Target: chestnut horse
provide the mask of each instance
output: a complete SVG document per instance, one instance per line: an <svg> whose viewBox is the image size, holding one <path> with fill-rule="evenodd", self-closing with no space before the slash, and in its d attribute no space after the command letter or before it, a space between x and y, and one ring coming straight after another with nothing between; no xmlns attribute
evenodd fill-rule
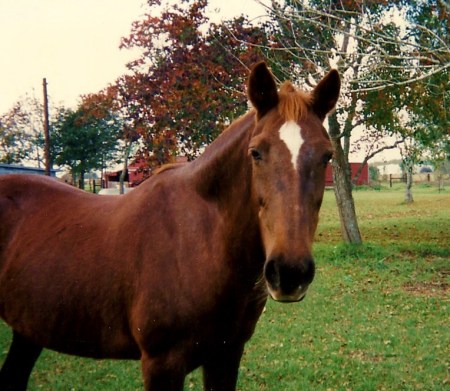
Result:
<svg viewBox="0 0 450 391"><path fill-rule="evenodd" d="M280 302L302 301L314 276L315 269L311 249L324 190L325 167L332 154L332 146L322 123L326 115L336 104L341 83L337 71L331 70L310 94L299 91L286 81L278 91L272 74L263 62L252 68L248 83L249 98L254 108L232 124L194 162L166 167L128 194L120 196L100 196L87 193L46 177L21 175L3 176L0 180L0 315L13 330L12 344L0 373L0 390L25 390L32 368L44 347L68 354L96 358L141 359L145 390L182 390L185 376L197 367L203 368L205 390L235 390L240 360L246 343L251 337L268 295Z"/></svg>

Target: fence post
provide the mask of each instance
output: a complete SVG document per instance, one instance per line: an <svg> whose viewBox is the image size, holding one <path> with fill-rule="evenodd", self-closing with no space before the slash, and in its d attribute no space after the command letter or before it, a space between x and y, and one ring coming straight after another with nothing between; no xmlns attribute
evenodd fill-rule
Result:
<svg viewBox="0 0 450 391"><path fill-rule="evenodd" d="M392 188L392 174L389 174L389 176L390 188Z"/></svg>

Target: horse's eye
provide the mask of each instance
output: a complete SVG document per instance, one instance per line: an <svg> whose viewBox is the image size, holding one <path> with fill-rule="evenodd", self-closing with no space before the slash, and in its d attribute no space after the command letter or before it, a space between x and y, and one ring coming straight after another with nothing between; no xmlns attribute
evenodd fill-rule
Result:
<svg viewBox="0 0 450 391"><path fill-rule="evenodd" d="M259 161L263 159L262 158L261 154L257 149L253 148L250 149L250 154L255 161Z"/></svg>
<svg viewBox="0 0 450 391"><path fill-rule="evenodd" d="M331 159L333 155L331 154L333 153L328 152L327 153L323 155L322 162L325 167L326 167L329 162Z"/></svg>

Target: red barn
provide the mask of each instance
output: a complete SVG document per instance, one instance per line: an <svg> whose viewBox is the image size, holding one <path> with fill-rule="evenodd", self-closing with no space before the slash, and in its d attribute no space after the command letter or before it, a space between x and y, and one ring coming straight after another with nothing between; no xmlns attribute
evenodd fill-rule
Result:
<svg viewBox="0 0 450 391"><path fill-rule="evenodd" d="M357 185L368 185L369 183L369 168L367 163L366 163L363 168L359 177L355 183ZM326 171L325 184L327 186L333 186L333 183L332 168L330 163L327 167ZM352 180L353 179L354 179L357 172L362 163L350 163Z"/></svg>
<svg viewBox="0 0 450 391"><path fill-rule="evenodd" d="M127 182L129 187L135 187L139 185L143 180L149 176L149 168L147 162L142 159L136 159L133 163L129 164L125 177L124 181ZM105 173L105 187L110 187L110 182L119 182L121 173L123 171L119 170L119 171ZM187 157L181 156L177 156L175 160L176 163L183 163L188 161Z"/></svg>

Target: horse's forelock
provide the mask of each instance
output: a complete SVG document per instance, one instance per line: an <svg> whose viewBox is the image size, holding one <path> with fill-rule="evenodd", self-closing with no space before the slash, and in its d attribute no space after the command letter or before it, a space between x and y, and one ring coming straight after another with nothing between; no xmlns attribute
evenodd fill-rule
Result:
<svg viewBox="0 0 450 391"><path fill-rule="evenodd" d="M281 116L287 121L294 121L296 122L306 116L308 110L312 103L312 99L311 95L305 92L299 90L294 87L293 84L287 81L282 84L279 91L279 98L278 111Z"/></svg>

